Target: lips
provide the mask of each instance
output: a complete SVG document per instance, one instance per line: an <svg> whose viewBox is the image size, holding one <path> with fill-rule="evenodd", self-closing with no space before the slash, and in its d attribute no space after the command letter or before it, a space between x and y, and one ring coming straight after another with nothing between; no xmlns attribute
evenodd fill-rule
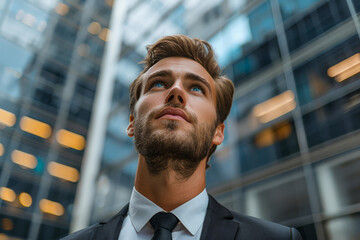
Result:
<svg viewBox="0 0 360 240"><path fill-rule="evenodd" d="M160 112L160 113L157 117L157 119L162 117L166 115L170 115L176 117L174 118L179 117L183 119L188 122L189 122L189 120L186 114L181 110L177 108L168 107L170 108L166 108Z"/></svg>

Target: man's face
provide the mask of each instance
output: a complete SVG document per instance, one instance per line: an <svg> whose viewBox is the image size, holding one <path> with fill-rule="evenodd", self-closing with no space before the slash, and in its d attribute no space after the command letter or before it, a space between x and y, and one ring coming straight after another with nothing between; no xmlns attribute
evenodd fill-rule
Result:
<svg viewBox="0 0 360 240"><path fill-rule="evenodd" d="M170 164L173 169L183 173L183 175L191 175L201 161L205 158L212 144L218 145L222 143L224 124L216 125L216 92L214 81L207 71L197 62L187 58L177 57L169 57L160 61L150 68L143 76L143 86L141 95L135 106L134 112L134 116L130 116L130 123L128 129L128 136L135 136L135 145L140 154L144 156L148 164L149 170L155 174L167 168Z"/></svg>

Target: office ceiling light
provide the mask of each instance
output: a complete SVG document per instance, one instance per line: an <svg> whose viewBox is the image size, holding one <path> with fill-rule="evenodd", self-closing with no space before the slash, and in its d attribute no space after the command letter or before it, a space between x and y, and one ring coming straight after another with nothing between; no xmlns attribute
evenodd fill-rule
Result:
<svg viewBox="0 0 360 240"><path fill-rule="evenodd" d="M46 29L47 25L47 22L45 21L40 21L39 24L38 24L36 29L40 32L42 32Z"/></svg>
<svg viewBox="0 0 360 240"><path fill-rule="evenodd" d="M19 9L15 16L15 19L19 21L21 21L25 15L25 14L24 10L20 9L20 11Z"/></svg>
<svg viewBox="0 0 360 240"><path fill-rule="evenodd" d="M64 208L60 203L56 202L47 199L44 199L40 200L39 206L42 212L47 213L58 216L62 216L64 213Z"/></svg>
<svg viewBox="0 0 360 240"><path fill-rule="evenodd" d="M51 127L47 124L38 120L25 116L21 118L20 124L20 128L24 131L29 133L40 137L45 139L50 137L52 132L52 131Z"/></svg>
<svg viewBox="0 0 360 240"><path fill-rule="evenodd" d="M56 136L57 142L66 147L72 148L78 150L83 150L85 147L86 142L84 137L80 135L64 129L62 129L57 132Z"/></svg>
<svg viewBox="0 0 360 240"><path fill-rule="evenodd" d="M0 142L0 155L1 157L4 153L4 148L2 144Z"/></svg>
<svg viewBox="0 0 360 240"><path fill-rule="evenodd" d="M30 194L23 192L21 193L20 193L19 197L19 201L22 206L26 207L30 207L32 204L32 198Z"/></svg>
<svg viewBox="0 0 360 240"><path fill-rule="evenodd" d="M9 127L11 127L15 124L16 120L16 116L12 113L3 109L0 108L0 126L3 125Z"/></svg>
<svg viewBox="0 0 360 240"><path fill-rule="evenodd" d="M262 131L256 135L254 141L256 146L260 148L266 147L271 145L275 143L276 139L275 140L275 135L272 129L270 128L269 128Z"/></svg>
<svg viewBox="0 0 360 240"><path fill-rule="evenodd" d="M0 198L5 201L12 202L14 202L16 198L16 194L15 193L12 189L5 187L1 187L0 190Z"/></svg>
<svg viewBox="0 0 360 240"><path fill-rule="evenodd" d="M113 7L114 1L115 0L107 0L105 1L108 6Z"/></svg>
<svg viewBox="0 0 360 240"><path fill-rule="evenodd" d="M79 178L79 174L78 170L72 167L67 166L56 162L50 162L47 168L50 175L69 181L73 182L77 182Z"/></svg>
<svg viewBox="0 0 360 240"><path fill-rule="evenodd" d="M10 240L8 236L6 234L2 233L0 233L0 240Z"/></svg>
<svg viewBox="0 0 360 240"><path fill-rule="evenodd" d="M77 49L79 56L84 57L88 56L90 49L89 45L88 45L84 43L82 44L80 44Z"/></svg>
<svg viewBox="0 0 360 240"><path fill-rule="evenodd" d="M58 14L62 16L64 16L68 13L69 9L69 8L66 4L60 3L55 7L55 12Z"/></svg>
<svg viewBox="0 0 360 240"><path fill-rule="evenodd" d="M110 29L106 28L101 29L103 30L98 34L98 36L101 40L106 41L109 39L109 36L111 33Z"/></svg>
<svg viewBox="0 0 360 240"><path fill-rule="evenodd" d="M26 168L34 169L37 165L37 160L35 156L28 153L23 152L18 150L14 150L11 155L12 160L13 162Z"/></svg>
<svg viewBox="0 0 360 240"><path fill-rule="evenodd" d="M24 23L26 25L30 27L33 27L37 21L36 17L31 14L27 13L26 13L24 17L22 19L22 23Z"/></svg>
<svg viewBox="0 0 360 240"><path fill-rule="evenodd" d="M10 231L13 230L14 226L13 221L9 218L3 218L1 221L2 229L6 231ZM8 239L10 240L10 238L6 238Z"/></svg>
<svg viewBox="0 0 360 240"><path fill-rule="evenodd" d="M268 100L257 105L253 108L253 113L255 117L259 119L260 122L264 123L269 122L295 109L296 105L294 95L292 91L288 90Z"/></svg>
<svg viewBox="0 0 360 240"><path fill-rule="evenodd" d="M97 22L93 22L89 24L88 28L88 32L95 35L100 33L102 29L101 25Z"/></svg>
<svg viewBox="0 0 360 240"><path fill-rule="evenodd" d="M327 73L329 77L335 78L336 81L341 82L359 73L360 71L360 53L358 53L344 60L333 66L328 69Z"/></svg>
<svg viewBox="0 0 360 240"><path fill-rule="evenodd" d="M286 139L291 135L292 131L293 131L292 126L289 122L285 121L277 125L274 130L277 140L278 141L280 141Z"/></svg>

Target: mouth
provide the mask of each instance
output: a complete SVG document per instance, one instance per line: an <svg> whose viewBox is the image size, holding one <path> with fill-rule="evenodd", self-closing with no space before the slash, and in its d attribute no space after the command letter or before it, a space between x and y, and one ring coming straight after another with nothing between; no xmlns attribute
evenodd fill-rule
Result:
<svg viewBox="0 0 360 240"><path fill-rule="evenodd" d="M188 122L190 122L186 114L181 110L177 108L168 107L170 108L166 108L160 112L160 113L156 118L156 119L163 118L174 120L184 120Z"/></svg>

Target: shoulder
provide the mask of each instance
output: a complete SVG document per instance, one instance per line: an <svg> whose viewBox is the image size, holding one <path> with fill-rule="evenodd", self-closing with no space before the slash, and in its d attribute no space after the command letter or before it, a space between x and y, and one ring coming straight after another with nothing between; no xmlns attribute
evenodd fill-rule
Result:
<svg viewBox="0 0 360 240"><path fill-rule="evenodd" d="M84 229L71 234L65 237L60 239L61 240L75 240L108 239L117 239L121 229L123 222L123 221L127 214L128 210L129 204L128 204L122 208L119 213L107 219Z"/></svg>
<svg viewBox="0 0 360 240"><path fill-rule="evenodd" d="M238 228L235 239L241 239L264 240L302 240L301 236L298 231L294 228L292 228L272 222L236 213L229 210L216 201L212 196L209 196L208 214L209 210L213 213L208 216L214 218L219 218L219 217L224 219L223 223L227 225L231 223L231 225L237 224L237 230Z"/></svg>
<svg viewBox="0 0 360 240"><path fill-rule="evenodd" d="M300 234L295 228L291 228L283 225L268 221L249 216L244 215L233 212L232 213L234 217L233 221L238 223L240 228L239 234L242 236L252 236L252 239L281 239L287 239L300 240L302 239Z"/></svg>

